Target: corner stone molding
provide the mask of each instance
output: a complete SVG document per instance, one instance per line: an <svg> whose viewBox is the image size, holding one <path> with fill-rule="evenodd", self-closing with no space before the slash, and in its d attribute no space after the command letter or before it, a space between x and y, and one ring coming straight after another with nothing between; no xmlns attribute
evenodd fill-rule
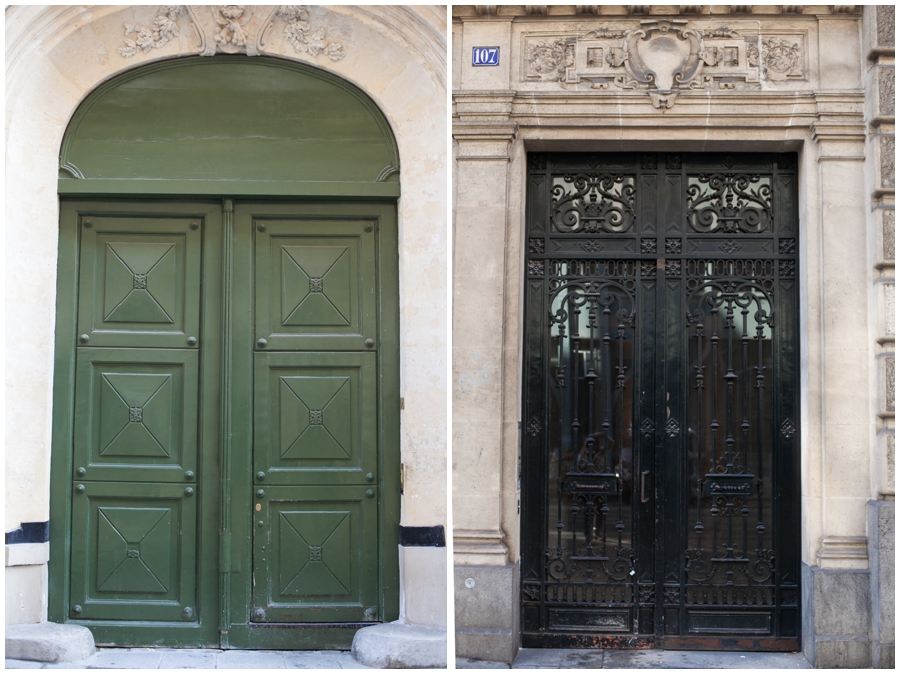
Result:
<svg viewBox="0 0 900 674"><path fill-rule="evenodd" d="M265 6L227 5L208 6L160 6L151 26L125 23L125 41L116 51L124 58L131 58L137 54L161 48L180 35L179 18L186 15L189 19L196 51L202 56L211 56L220 52L230 54L245 53L249 56L256 56L266 51L266 43L275 23L282 23L284 40L297 52L307 54L314 59L323 54L335 63L346 56L342 41L327 38L325 27L313 25L306 5Z"/></svg>
<svg viewBox="0 0 900 674"><path fill-rule="evenodd" d="M712 90L761 89L761 79L773 82L805 79L804 35L763 36L754 28L742 33L725 26L705 28L691 27L686 19L642 19L638 26L602 27L578 36L556 35L552 36L526 35L523 44L524 81L558 82L563 88L589 82L592 89L626 89L646 91L656 108L667 109L673 106L680 91L700 89Z"/></svg>

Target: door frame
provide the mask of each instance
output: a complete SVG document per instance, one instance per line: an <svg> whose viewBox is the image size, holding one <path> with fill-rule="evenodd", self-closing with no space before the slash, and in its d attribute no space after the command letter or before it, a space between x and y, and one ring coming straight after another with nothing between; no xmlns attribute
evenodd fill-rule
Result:
<svg viewBox="0 0 900 674"><path fill-rule="evenodd" d="M235 316L226 324L227 292L240 295L230 299L250 303L254 281L252 232L235 232L233 225L234 200L242 196L222 198L222 194L178 195L162 200L158 194L146 195L136 184L134 193L124 197L121 193L60 200L50 483L50 558L48 568L48 620L90 625L96 642L122 646L147 643L147 633L173 647L276 648L347 648L359 628L399 618L400 429L399 264L397 198L375 199L351 193L339 201L333 197L286 199L282 194L270 199L252 194L239 202L277 211L277 201L301 204L312 213L323 208L332 216L377 219L376 242L379 308L378 410L380 453L378 536L382 616L373 623L329 624L306 623L249 627L252 542L249 537L252 477L252 321ZM198 574L198 621L184 624L132 623L126 624L72 619L70 601L75 367L81 215L93 212L126 214L137 207L171 215L204 219L201 280L201 381L207 378L210 392L200 386L201 431L198 446L198 464L215 475L202 474L204 488L200 490L198 521L212 514L220 529L198 527L198 560L211 555L217 562L216 573ZM247 538L246 552L235 572L225 573L236 535L228 536L226 513L239 525L241 512L247 516L243 530ZM232 455L223 464L216 460L228 443L224 442L223 412L244 408L244 422L232 429L231 447L243 445L245 457ZM247 485L235 484L228 495L221 470L243 460L247 463ZM242 606L239 596L229 600L235 576L246 579L246 621L234 621L234 608ZM235 381L247 381L247 390L220 398L226 366ZM128 632L138 625L147 628L137 641ZM244 270L245 278L235 278L234 269ZM230 337L231 357L225 360ZM223 339L204 339L222 333ZM246 343L245 350L232 346Z"/></svg>
<svg viewBox="0 0 900 674"><path fill-rule="evenodd" d="M735 635L731 637L681 634L677 635L667 635L662 627L662 620L666 612L662 607L661 591L656 591L654 627L653 633L645 634L638 633L621 635L594 633L570 637L564 634L544 634L537 636L532 632L528 646L583 648L598 646L631 649L644 649L651 648L676 650L714 648L729 650L752 650L773 651L796 650L800 648L802 636L803 589L800 575L801 543L803 523L799 513L801 509L801 491L803 477L801 469L801 424L790 432L798 436L787 457L781 455L787 450L778 447L779 437L773 440L773 471L778 471L779 456L783 468L790 464L792 493L786 496L773 493L769 498L785 501L781 506L784 510L792 510L788 516L797 526L796 547L781 553L792 571L796 571L796 637L760 637ZM607 154L614 156L632 155L636 158L651 148L618 147L613 150L593 149L587 151L575 148L555 149L552 144L542 144L536 148L529 145L523 147L520 157L525 168L526 179L521 182L521 210L524 215L520 239L524 244L521 249L520 287L521 297L518 336L522 359L518 385L520 400L520 419L519 428L527 431L525 426L534 415L533 410L529 416L529 372L533 373L530 380L539 380L543 386L550 375L544 371L546 364L546 346L541 346L541 361L537 367L529 359L529 339L535 340L535 324L545 325L546 321L538 316L529 314L528 283L529 236L546 236L550 234L531 233L529 224L541 215L532 210L536 204L544 204L543 198L532 195L534 189L550 189L546 187L538 188L531 179L531 154L536 153L541 156L558 153ZM684 485L680 482L673 485L659 483L660 477L664 475L663 466L682 462L683 457L673 458L664 451L664 446L671 443L660 437L662 425L659 420L665 407L663 400L663 389L659 389L648 398L656 398L653 402L657 407L650 416L656 423L658 435L654 443L656 455L647 467L653 468L653 477L650 481L653 486L648 505L653 508L654 533L658 531L660 526L665 527L676 523L683 516L679 509L685 500L682 493ZM521 501L524 505L518 518L520 550L520 567L518 577L516 602L519 609L519 634L517 646L521 646L525 633L524 593L526 546L538 543L530 538L524 519L527 513L545 515L544 501L530 508L524 506L529 496L533 499L536 493L525 494L525 484L535 480L528 475L525 454L529 440L525 433L519 433L519 473L522 485ZM794 366L789 378L771 382L773 419L778 415L779 397L785 396L782 390L786 387L792 388L797 399L801 398L802 391L801 376L802 364L801 351L803 304L801 288L797 287L793 298L786 299L786 305L794 308L793 325L793 334L782 338L780 349L795 349ZM635 351L633 363L640 370L648 359L638 355L637 349L646 347L648 341L653 344L656 376L665 372L665 379L680 366L667 366L664 361L671 341L681 344L683 336L673 332L671 340L667 337L674 324L661 331L643 336L646 326L641 332L635 331ZM801 179L802 155L798 152L792 169L793 183L790 188L790 216L795 228L791 235L798 241L798 249L802 251L803 226L799 198ZM663 554L665 544L654 534L652 548L649 552L653 569L653 580L659 589L663 574L663 567L659 556ZM654 292L655 300L644 309L656 317L656 328L661 327L660 321L667 317L663 309L665 293L661 285ZM603 260L632 260L638 265L642 255L640 250L617 254L607 253ZM634 409L634 419L646 417L649 411L643 410L644 400L635 384ZM668 234L662 226L663 212L657 212L657 225L652 234L642 234L661 239ZM675 508L664 506L665 495L680 494ZM766 154L776 154L786 150L780 149L775 151L736 151L735 154L761 155ZM675 154L725 154L721 151L694 152L687 150L676 150ZM781 522L773 518L773 535L780 539ZM800 422L803 406L797 401L794 412L795 421ZM663 148L653 148L652 153L662 159L667 150ZM680 248L677 255L670 256L661 250L652 256L681 258ZM546 457L541 460L542 467L541 480L546 480ZM799 271L791 281L801 286L802 277ZM634 427L635 449L642 444L637 442L640 430ZM542 330L539 341L542 345L546 337L546 325ZM685 604L683 598L679 603L679 611L683 616ZM766 258L778 261L777 254L767 253ZM573 258L573 253L561 252L563 258ZM540 484L535 484L532 488L539 492L544 491ZM688 357L686 342L680 356ZM640 293L641 276L637 276L638 286L635 292ZM671 235L683 239L685 234L672 232ZM775 230L773 222L773 237L784 236ZM664 199L655 197L659 209ZM784 332L783 322L779 322L778 332ZM634 600L634 609L639 611L638 600ZM670 479L677 479L680 467ZM636 505L634 517L646 519L638 516L638 509ZM602 165L595 170L602 173L604 169ZM640 321L641 311L636 310L636 315ZM534 373L539 369L544 373L539 376ZM636 476L638 463L633 463ZM542 518L541 531L546 522ZM540 493L541 499L546 498L546 494ZM666 514L666 523L660 517ZM772 357L778 359L778 355L773 352ZM640 236L635 228L635 237ZM773 433L777 436L776 430L773 425ZM646 458L641 450L641 459ZM657 258L657 266L662 262ZM635 451L635 461L639 452ZM531 467L532 472L538 469Z"/></svg>

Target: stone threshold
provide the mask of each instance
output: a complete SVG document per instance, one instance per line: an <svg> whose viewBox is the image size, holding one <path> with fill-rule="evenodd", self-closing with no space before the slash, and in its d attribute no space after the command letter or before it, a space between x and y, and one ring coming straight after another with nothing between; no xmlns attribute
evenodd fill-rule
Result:
<svg viewBox="0 0 900 674"><path fill-rule="evenodd" d="M52 663L5 659L5 669L231 669L371 669L356 660L349 651L293 651L148 648L98 648L92 656L82 661Z"/></svg>
<svg viewBox="0 0 900 674"><path fill-rule="evenodd" d="M672 669L812 669L811 665L801 653L780 653L652 650L627 650L519 649L511 669L645 669L649 668ZM457 669L506 669L511 667L504 663L479 661L460 658L456 663Z"/></svg>

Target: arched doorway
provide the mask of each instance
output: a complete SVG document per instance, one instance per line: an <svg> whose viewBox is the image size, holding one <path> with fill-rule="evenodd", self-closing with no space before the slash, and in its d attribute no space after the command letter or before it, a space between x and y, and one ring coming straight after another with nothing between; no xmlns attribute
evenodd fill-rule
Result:
<svg viewBox="0 0 900 674"><path fill-rule="evenodd" d="M361 626L397 619L399 599L397 540L399 517L399 345L396 199L399 195L397 146L381 111L356 87L312 68L269 58L223 57L179 59L136 70L102 85L81 104L67 130L60 156L60 222L51 504L50 620L88 625L99 644L287 648L328 648L348 645Z"/></svg>

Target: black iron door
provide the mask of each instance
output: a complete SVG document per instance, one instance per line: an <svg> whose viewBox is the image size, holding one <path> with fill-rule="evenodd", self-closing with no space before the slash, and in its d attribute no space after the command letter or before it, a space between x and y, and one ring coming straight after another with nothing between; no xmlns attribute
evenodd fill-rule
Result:
<svg viewBox="0 0 900 674"><path fill-rule="evenodd" d="M522 593L523 647L711 648L745 650L798 650L800 610L799 388L796 154L545 154L528 154L522 497Z"/></svg>

